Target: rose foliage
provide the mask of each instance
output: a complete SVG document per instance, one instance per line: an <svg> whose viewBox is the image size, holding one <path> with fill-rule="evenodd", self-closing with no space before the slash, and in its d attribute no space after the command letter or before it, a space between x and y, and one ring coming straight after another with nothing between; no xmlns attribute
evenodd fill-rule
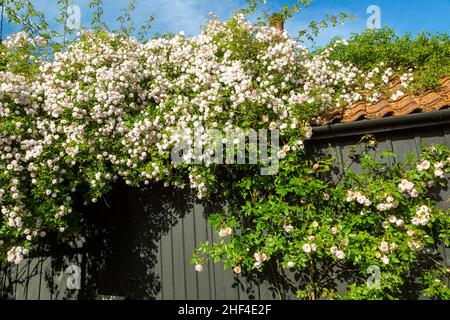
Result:
<svg viewBox="0 0 450 320"><path fill-rule="evenodd" d="M403 275L416 260L421 248L432 240L433 232L442 232L446 238L447 216L435 208L422 182L442 183L448 168L448 150L440 146L424 154L425 170L378 167L363 155L364 162L373 170L362 176L348 174L335 186L317 174L326 172L326 160L313 170L303 142L311 137L311 124L334 110L359 101L374 101L380 97L379 87L399 80L405 89L413 79L413 72L399 74L382 62L371 70L364 70L331 58L335 46L347 45L343 40L314 55L289 37L287 32L251 24L240 14L226 22L212 19L200 35L188 39L182 34L141 42L131 37L98 31L86 31L65 50L55 52L50 59L44 54L47 44L44 38L32 38L23 32L10 37L1 44L0 83L0 259L19 264L38 241L50 232L57 232L64 236L76 234L81 215L73 209L77 202L95 202L111 188L112 182L119 179L133 187L160 181L178 188L193 188L201 199L215 193L238 200L231 214L222 214L211 218L223 235L232 235L231 242L200 246L196 270L201 270L202 263L210 254L217 259L225 258L228 267L240 267L236 271L259 269L269 261L279 262L278 269L314 270L313 266L348 262L361 270L368 264L379 264L393 280L381 291L394 295ZM258 175L261 165L225 166L212 161L214 137L208 129L233 130L280 129L282 149L277 152L280 162L280 173L272 178ZM171 150L180 143L200 146L204 154L184 153L182 164L171 161ZM299 290L299 296L312 292L317 296L320 285L313 271L306 287ZM430 281L435 287L429 289L433 295L443 288ZM403 94L397 91L391 98L397 99ZM363 289L355 283L353 293ZM224 138L224 144L234 143Z"/></svg>

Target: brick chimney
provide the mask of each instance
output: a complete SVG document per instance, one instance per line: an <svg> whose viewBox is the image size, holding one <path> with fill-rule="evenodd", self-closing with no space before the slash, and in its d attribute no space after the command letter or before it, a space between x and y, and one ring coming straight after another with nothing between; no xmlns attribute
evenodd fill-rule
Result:
<svg viewBox="0 0 450 320"><path fill-rule="evenodd" d="M282 31L284 30L284 19L281 13L274 13L269 19L269 23L270 27L275 27L277 30Z"/></svg>

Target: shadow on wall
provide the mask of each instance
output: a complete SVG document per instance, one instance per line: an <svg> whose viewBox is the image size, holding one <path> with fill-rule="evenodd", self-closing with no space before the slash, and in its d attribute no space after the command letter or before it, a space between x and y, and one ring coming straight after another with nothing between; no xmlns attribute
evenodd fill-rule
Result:
<svg viewBox="0 0 450 320"><path fill-rule="evenodd" d="M100 295L117 296L129 299L155 299L161 289L161 281L159 273L155 266L159 259L159 246L161 237L191 210L195 199L189 191L175 190L156 184L150 187L141 189L118 185L100 202L83 209L83 235L86 240L84 244L71 241L57 241L56 235L50 235L44 244L18 266L0 266L0 299L96 299ZM74 290L77 284L73 282L78 272L80 276L80 290Z"/></svg>
<svg viewBox="0 0 450 320"><path fill-rule="evenodd" d="M156 264L159 259L159 246L162 235L166 233L181 219L191 211L195 199L189 191L176 190L157 184L144 189L131 188L124 186L119 186L101 203L90 207L86 215L86 243L83 250L85 255L84 264L81 269L85 271L83 275L83 288L79 295L81 299L92 299L100 295L110 295L123 297L127 299L155 299L161 288L161 280Z"/></svg>

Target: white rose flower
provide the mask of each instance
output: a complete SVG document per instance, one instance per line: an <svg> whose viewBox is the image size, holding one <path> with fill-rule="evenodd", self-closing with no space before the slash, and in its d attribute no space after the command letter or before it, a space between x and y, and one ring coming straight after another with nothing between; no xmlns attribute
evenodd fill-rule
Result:
<svg viewBox="0 0 450 320"><path fill-rule="evenodd" d="M228 227L226 228L224 228L219 231L219 236L222 237L230 236L232 233L232 228Z"/></svg>
<svg viewBox="0 0 450 320"><path fill-rule="evenodd" d="M337 258L337 259L341 260L345 258L345 253L343 251L339 250L337 250L336 252L335 250L335 255Z"/></svg>
<svg viewBox="0 0 450 320"><path fill-rule="evenodd" d="M277 156L279 159L283 159L285 158L287 154L286 153L284 150L281 150L277 152Z"/></svg>
<svg viewBox="0 0 450 320"><path fill-rule="evenodd" d="M389 252L389 246L388 242L384 241L382 241L380 245L380 250L383 252Z"/></svg>
<svg viewBox="0 0 450 320"><path fill-rule="evenodd" d="M290 224L286 225L284 225L284 231L287 233L289 233L293 231L294 229L294 227Z"/></svg>
<svg viewBox="0 0 450 320"><path fill-rule="evenodd" d="M356 201L360 204L364 204L366 201L366 197L362 195L358 195L356 199Z"/></svg>
<svg viewBox="0 0 450 320"><path fill-rule="evenodd" d="M434 172L435 177L440 178L444 178L444 172L440 169L436 169Z"/></svg>
<svg viewBox="0 0 450 320"><path fill-rule="evenodd" d="M431 165L429 161L427 160L424 161L417 165L417 169L420 171L428 170L429 169Z"/></svg>
<svg viewBox="0 0 450 320"><path fill-rule="evenodd" d="M445 165L444 164L443 162L439 162L434 165L435 169L443 169Z"/></svg>
<svg viewBox="0 0 450 320"><path fill-rule="evenodd" d="M200 264L196 264L194 269L196 270L194 271L201 272L204 270L203 265Z"/></svg>
<svg viewBox="0 0 450 320"><path fill-rule="evenodd" d="M307 243L303 245L302 248L305 253L310 253L312 249L310 244Z"/></svg>
<svg viewBox="0 0 450 320"><path fill-rule="evenodd" d="M262 262L266 261L267 257L266 254L262 253L262 254L257 252L257 253L254 254L254 257L257 262Z"/></svg>
<svg viewBox="0 0 450 320"><path fill-rule="evenodd" d="M296 264L293 262L291 261L287 263L288 268L292 268L291 269L295 267Z"/></svg>

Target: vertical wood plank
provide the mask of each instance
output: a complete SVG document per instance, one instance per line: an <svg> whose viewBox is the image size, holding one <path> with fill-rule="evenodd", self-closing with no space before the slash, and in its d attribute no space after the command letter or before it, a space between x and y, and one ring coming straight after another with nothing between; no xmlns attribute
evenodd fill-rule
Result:
<svg viewBox="0 0 450 320"><path fill-rule="evenodd" d="M203 300L209 300L214 298L212 291L212 284L213 274L212 263L205 265L205 271L200 273L196 272L197 289L197 293L198 299ZM195 241L196 245L204 242L209 239L208 235L208 231L207 220L204 216L205 211L203 206L199 204L194 204L193 210L193 214L195 225L194 232L195 230Z"/></svg>
<svg viewBox="0 0 450 320"><path fill-rule="evenodd" d="M38 300L39 298L40 275L40 262L39 264L40 259L38 258L31 258L29 268L28 283L27 300Z"/></svg>
<svg viewBox="0 0 450 320"><path fill-rule="evenodd" d="M198 299L198 293L196 272L194 271L193 267L189 262L193 253L195 249L195 229L194 212L194 208L183 218L183 239L184 265L185 281L186 293L186 299L192 300L194 299Z"/></svg>
<svg viewBox="0 0 450 320"><path fill-rule="evenodd" d="M162 241L163 240L159 239L158 244L158 249L156 256L157 256L157 260L155 264L155 275L159 281L160 286L160 290L158 290L156 297L155 296L156 300L162 300L163 298L163 289L164 285L163 280L163 271L164 273L162 266Z"/></svg>
<svg viewBox="0 0 450 320"><path fill-rule="evenodd" d="M27 281L29 265L29 259L25 259L17 266L16 283L15 294L15 299L18 300L26 300L27 293Z"/></svg>
<svg viewBox="0 0 450 320"><path fill-rule="evenodd" d="M163 287L162 288L162 298L166 300L172 300L175 298L174 295L173 262L172 249L172 230L169 230L166 234L162 236L161 241L162 246L161 249L162 278Z"/></svg>
<svg viewBox="0 0 450 320"><path fill-rule="evenodd" d="M186 299L185 274L185 266L183 236L184 231L183 228L183 223L181 218L172 229L172 244L173 266L174 288L174 299L179 300Z"/></svg>
<svg viewBox="0 0 450 320"><path fill-rule="evenodd" d="M392 150L396 155L395 162L403 162L407 156L412 154L417 157L417 151L415 137L413 132L409 131L402 131L392 136L391 140L392 142Z"/></svg>

